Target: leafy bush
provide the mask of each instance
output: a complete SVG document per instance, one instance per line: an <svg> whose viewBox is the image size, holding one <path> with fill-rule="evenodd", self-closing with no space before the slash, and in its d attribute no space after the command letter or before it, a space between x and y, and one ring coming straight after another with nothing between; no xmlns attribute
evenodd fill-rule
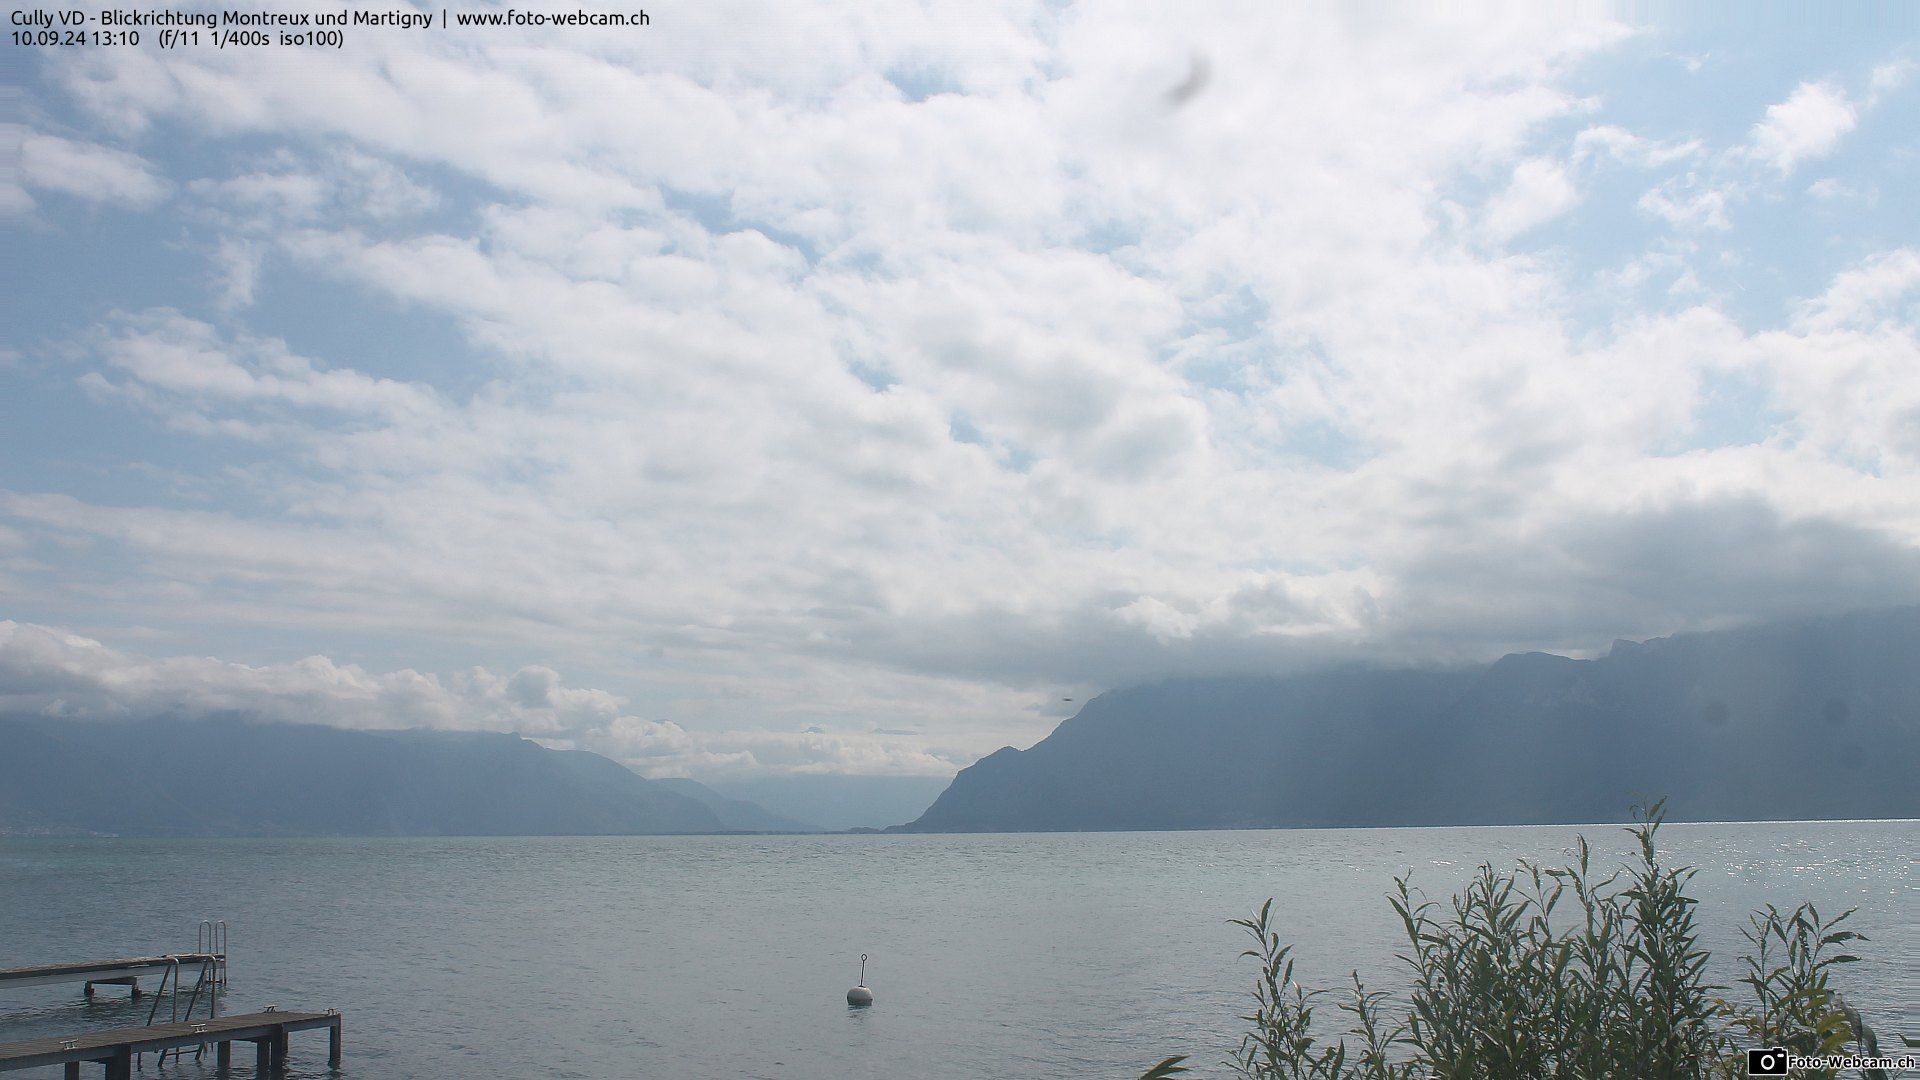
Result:
<svg viewBox="0 0 1920 1080"><path fill-rule="evenodd" d="M1396 879L1389 903L1404 925L1412 980L1403 1006L1386 992L1368 990L1359 978L1333 1002L1349 1018L1345 1033L1329 1040L1315 1033L1314 1016L1327 991L1304 989L1294 980L1292 950L1273 928L1271 899L1252 918L1236 920L1258 943L1244 954L1260 963L1248 1031L1230 1065L1247 1080L1398 1080L1416 1078L1744 1078L1744 1047L1784 1046L1799 1053L1879 1052L1875 1035L1829 983L1830 969L1857 958L1834 949L1865 938L1843 927L1852 911L1825 920L1810 903L1784 913L1771 906L1753 915L1744 933L1753 949L1739 984L1750 992L1750 1004L1730 1003L1704 976L1708 953L1698 946L1693 899L1685 892L1694 870L1664 866L1656 846L1662 805L1642 811L1631 831L1639 843L1636 864L1597 878L1584 837L1566 867L1548 868L1527 862L1502 875L1487 866L1445 907L1421 899L1405 878ZM1173 1076L1184 1058L1169 1058L1147 1076Z"/></svg>

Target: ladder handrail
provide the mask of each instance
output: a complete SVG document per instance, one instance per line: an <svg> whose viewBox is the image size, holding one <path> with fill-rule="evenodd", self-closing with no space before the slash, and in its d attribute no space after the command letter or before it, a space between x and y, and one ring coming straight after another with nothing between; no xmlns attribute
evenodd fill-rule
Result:
<svg viewBox="0 0 1920 1080"><path fill-rule="evenodd" d="M216 964L215 980L218 985L226 985L226 977L228 942L228 926L226 920L214 920L202 919L196 933L196 947L199 952L215 955L219 958Z"/></svg>
<svg viewBox="0 0 1920 1080"><path fill-rule="evenodd" d="M218 973L220 962L215 955L204 951L199 954L199 973L185 1008L184 1020L192 1022L202 988L207 992L210 1019L218 1019L219 989ZM166 991L168 974L173 975L173 993L169 995L171 1023L179 1023L182 1017L177 995L181 985L180 960L176 954L168 954L169 970L163 973L163 982L156 991L156 999L150 1011L148 1026L152 1026L159 1002L158 995ZM172 1049L177 1061L184 1058L184 1047ZM206 1044L201 1044L196 1053L196 1061L204 1054ZM159 1052L159 1061L164 1064L168 1050Z"/></svg>
<svg viewBox="0 0 1920 1080"><path fill-rule="evenodd" d="M211 971L215 961L203 958L199 975L186 1008L186 1020L191 1022L201 989L206 986L209 990L210 1012L212 1016L217 1017L217 995L210 985ZM174 1048L175 1059L179 1062L184 1056L184 1047ZM197 1061L204 1052L207 1044L201 1043L196 1052ZM160 1055L160 1060L163 1064L167 1051L163 1050Z"/></svg>
<svg viewBox="0 0 1920 1080"><path fill-rule="evenodd" d="M177 956L171 955L166 956L167 966L163 971L162 981L154 993L154 998L147 1021L147 1026L153 1026L157 1015L157 1011L161 996L165 993L169 978L173 978L177 990L178 980L177 976L180 964ZM175 1017L177 1020L177 1006ZM170 1003L173 998L169 996ZM137 981L135 986L137 990Z"/></svg>
<svg viewBox="0 0 1920 1080"><path fill-rule="evenodd" d="M163 970L162 981L154 993L154 999L147 1021L147 1026L154 1026L161 995L167 996L170 1006L170 1012L173 1022L177 1022L178 1018L177 992L180 963L178 955L170 954L165 958L169 965ZM165 994L169 977L173 979L176 993L172 994ZM136 1054L136 1064L143 1058L145 1054ZM164 1050L160 1057L164 1061ZM137 989L137 980L134 985Z"/></svg>

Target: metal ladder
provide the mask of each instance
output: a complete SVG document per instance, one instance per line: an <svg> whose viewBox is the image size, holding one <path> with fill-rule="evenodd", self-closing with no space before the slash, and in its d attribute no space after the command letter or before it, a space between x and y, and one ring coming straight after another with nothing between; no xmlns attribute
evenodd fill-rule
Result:
<svg viewBox="0 0 1920 1080"><path fill-rule="evenodd" d="M203 954L216 955L214 977L216 985L224 987L227 983L228 926L225 920L202 920L196 933L196 951Z"/></svg>
<svg viewBox="0 0 1920 1080"><path fill-rule="evenodd" d="M146 1026L155 1026L161 995L166 994L170 1008L170 1023L193 1022L203 990L207 999L207 1016L210 1020L219 1017L219 990L227 985L227 925L225 920L202 920L197 930L195 953L200 955L197 977L183 1011L178 996L182 989L182 961L177 955L169 954L169 964L156 991ZM158 1063L164 1065L168 1052L174 1053L176 1061L183 1060L186 1046L159 1052ZM197 1046L195 1057L197 1062L205 1054L208 1043ZM167 995L170 980L173 992Z"/></svg>

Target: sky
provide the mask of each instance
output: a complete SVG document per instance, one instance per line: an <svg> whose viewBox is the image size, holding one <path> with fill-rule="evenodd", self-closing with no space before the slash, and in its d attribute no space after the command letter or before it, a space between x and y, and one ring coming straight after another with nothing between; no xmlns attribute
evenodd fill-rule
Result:
<svg viewBox="0 0 1920 1080"><path fill-rule="evenodd" d="M355 727L489 728L603 752L650 775L946 774L1003 745L1029 745L1101 689L1175 676L1295 670L1340 661L1453 665L1529 648L1588 655L1616 640L1920 600L1920 10L1909 6L1569 6L664 2L641 29L350 29L340 50L5 46L13 118L0 144L7 311L0 363L0 711L88 719L226 713Z"/></svg>

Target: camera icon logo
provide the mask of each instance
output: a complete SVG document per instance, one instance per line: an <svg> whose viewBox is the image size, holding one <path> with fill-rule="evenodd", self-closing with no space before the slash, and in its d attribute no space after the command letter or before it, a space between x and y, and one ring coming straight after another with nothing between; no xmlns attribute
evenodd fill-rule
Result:
<svg viewBox="0 0 1920 1080"><path fill-rule="evenodd" d="M1746 1051L1746 1068L1749 1076L1786 1076L1788 1072L1788 1051L1782 1047L1766 1048L1750 1049Z"/></svg>

